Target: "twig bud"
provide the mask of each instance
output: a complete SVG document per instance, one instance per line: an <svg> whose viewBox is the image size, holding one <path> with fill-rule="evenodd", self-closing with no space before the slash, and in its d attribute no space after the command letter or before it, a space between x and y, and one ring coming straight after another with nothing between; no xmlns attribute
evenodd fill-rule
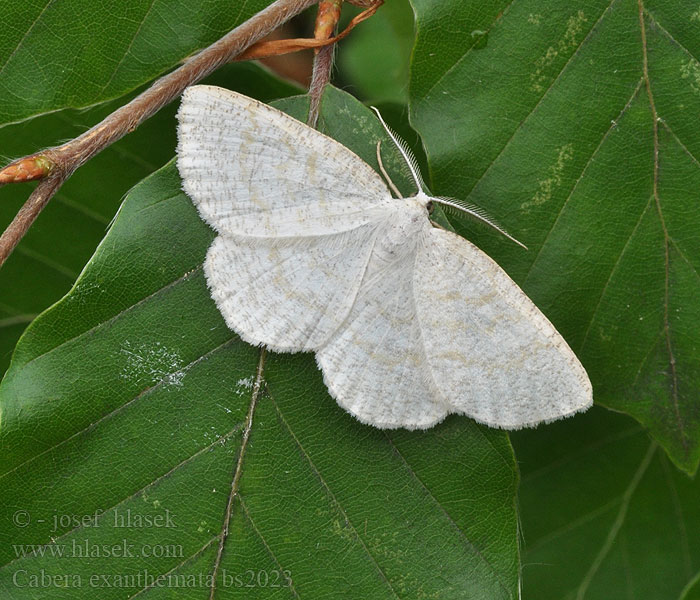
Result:
<svg viewBox="0 0 700 600"><path fill-rule="evenodd" d="M43 155L36 155L20 159L10 164L0 171L0 184L24 182L43 179L49 175L54 165L52 161Z"/></svg>

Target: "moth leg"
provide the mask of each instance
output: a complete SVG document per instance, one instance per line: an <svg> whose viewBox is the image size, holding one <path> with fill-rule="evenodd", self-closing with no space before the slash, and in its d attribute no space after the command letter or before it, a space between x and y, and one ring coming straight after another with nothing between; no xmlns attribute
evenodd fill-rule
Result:
<svg viewBox="0 0 700 600"><path fill-rule="evenodd" d="M437 222L431 219L430 222L432 226L443 230L445 231L449 231L448 229L441 225Z"/></svg>
<svg viewBox="0 0 700 600"><path fill-rule="evenodd" d="M384 167L382 161L380 148L381 144L381 140L377 142L376 152L378 164L381 172L384 178L397 198L402 198L402 195L397 188L389 176Z"/></svg>

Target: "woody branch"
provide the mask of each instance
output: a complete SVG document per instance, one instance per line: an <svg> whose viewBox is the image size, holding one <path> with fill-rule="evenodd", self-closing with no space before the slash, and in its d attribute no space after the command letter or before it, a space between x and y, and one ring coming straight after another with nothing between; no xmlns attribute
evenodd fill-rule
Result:
<svg viewBox="0 0 700 600"><path fill-rule="evenodd" d="M157 80L151 87L80 136L60 146L50 148L13 162L0 172L0 185L33 180L42 179L19 212L0 238L0 267L2 265L49 201L77 168L101 151L138 127L141 123L180 95L184 89L200 80L222 65L232 60L250 46L279 26L318 0L277 0L213 44L186 61L181 67ZM366 6L372 3L368 0L348 0L354 4Z"/></svg>

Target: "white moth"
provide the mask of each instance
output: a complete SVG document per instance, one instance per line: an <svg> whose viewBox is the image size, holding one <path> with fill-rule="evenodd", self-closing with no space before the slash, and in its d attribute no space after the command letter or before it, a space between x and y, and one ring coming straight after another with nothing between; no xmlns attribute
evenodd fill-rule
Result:
<svg viewBox="0 0 700 600"><path fill-rule="evenodd" d="M591 385L583 367L555 328L494 260L460 236L433 226L428 217L431 198L421 189L411 198L394 198L380 176L348 148L272 107L228 90L209 86L194 86L185 91L179 113L177 163L185 190L203 217L218 233L207 254L203 269L212 295L228 326L247 342L279 352L313 351L331 396L360 421L381 428L428 428L452 413L461 413L489 426L514 429L562 418L588 408L592 402Z"/></svg>

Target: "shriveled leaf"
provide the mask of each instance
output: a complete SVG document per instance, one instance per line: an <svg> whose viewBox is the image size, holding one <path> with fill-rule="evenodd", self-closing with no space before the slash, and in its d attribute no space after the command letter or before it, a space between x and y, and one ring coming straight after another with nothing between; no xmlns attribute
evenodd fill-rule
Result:
<svg viewBox="0 0 700 600"><path fill-rule="evenodd" d="M208 293L200 265L213 236L184 194L173 162L131 191L110 231L70 293L33 323L20 342L0 391L2 472L0 476L0 522L25 519L1 530L0 588L17 599L37 597L34 589L13 583L41 573L75 575L84 583L96 572L123 585L109 588L98 580L99 598L121 598L137 594L172 598L172 576L193 582L176 597L207 598L232 483L235 489L229 532L221 557L217 597L368 598L426 597L491 599L517 597L518 556L514 497L517 475L508 436L455 416L428 432L384 432L359 424L330 399L311 355L269 355L264 365L265 384L258 398L254 386L261 350L244 344L227 329ZM387 141L371 112L345 93L330 89L323 101L323 128L374 165L376 139ZM130 543L135 556L54 557L48 549L81 547ZM161 519L171 527L118 527L128 515ZM53 597L95 598L95 588L66 584ZM146 572L154 577L169 574L162 587L117 578ZM17 544L47 545L43 555L17 556ZM84 522L53 525L53 515L96 515ZM252 401L256 401L248 444L241 445ZM296 115L304 114L304 99L282 104ZM387 151L387 165L400 185L407 185Z"/></svg>
<svg viewBox="0 0 700 600"><path fill-rule="evenodd" d="M700 503L700 480L691 480L673 466L658 444L650 438L641 426L626 416L594 408L589 413L542 430L517 432L511 436L518 458L521 474L519 498L523 545L523 597L545 600L607 600L611 598L643 598L647 600L664 600L681 597L682 590L689 585L685 598L692 598L692 582L700 564Z"/></svg>
<svg viewBox="0 0 700 600"><path fill-rule="evenodd" d="M700 245L696 234L700 225L700 141L700 63L700 22L697 3L635 0L490 2L479 5L412 0L418 17L411 86L412 123L423 138L430 163L433 192L463 198L485 208L531 250L527 253L492 234L452 221L501 263L562 332L590 374L596 402L633 415L659 441L677 466L692 474L700 462L700 415L697 392L700 387ZM465 31L480 39L464 44Z"/></svg>
<svg viewBox="0 0 700 600"><path fill-rule="evenodd" d="M129 188L169 160L175 149L175 104L162 110L130 135L111 146L77 171L59 191L0 271L0 377L8 365L14 345L26 326L34 317L67 292L104 235L117 208ZM7 157L18 157L79 135L128 100L123 98L86 111L66 110L0 128L0 154ZM225 67L206 80L210 83L227 86L265 101L297 93L298 89L256 65L242 63ZM0 189L0 230L8 225L30 193L29 185L10 185Z"/></svg>

